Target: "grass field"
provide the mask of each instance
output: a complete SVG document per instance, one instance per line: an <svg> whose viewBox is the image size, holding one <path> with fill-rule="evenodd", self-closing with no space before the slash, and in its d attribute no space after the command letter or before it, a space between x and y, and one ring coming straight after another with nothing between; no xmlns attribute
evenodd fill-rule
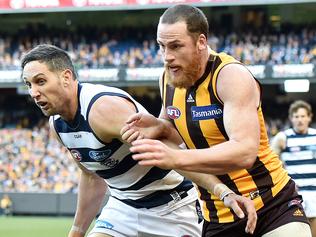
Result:
<svg viewBox="0 0 316 237"><path fill-rule="evenodd" d="M0 216L0 236L3 237L63 237L67 236L69 230L72 224L73 218L71 217L32 217L26 216L28 217L6 217Z"/></svg>

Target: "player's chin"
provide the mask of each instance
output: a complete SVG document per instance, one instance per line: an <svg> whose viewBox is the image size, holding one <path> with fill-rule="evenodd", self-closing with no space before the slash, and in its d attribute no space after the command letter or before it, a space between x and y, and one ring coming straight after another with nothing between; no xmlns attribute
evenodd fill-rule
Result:
<svg viewBox="0 0 316 237"><path fill-rule="evenodd" d="M47 109L47 110L41 109L43 114L48 117L53 115L57 115L56 114L54 111Z"/></svg>

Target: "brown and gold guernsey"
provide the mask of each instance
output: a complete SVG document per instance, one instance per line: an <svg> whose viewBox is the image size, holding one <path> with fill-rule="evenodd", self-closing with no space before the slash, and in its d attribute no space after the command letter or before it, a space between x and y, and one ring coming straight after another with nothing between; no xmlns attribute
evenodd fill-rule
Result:
<svg viewBox="0 0 316 237"><path fill-rule="evenodd" d="M239 62L232 57L224 53L215 53L213 50L210 54L205 73L190 89L174 88L169 85L167 76L165 74L162 81L163 85L162 91L163 103L166 111L169 117L182 137L188 148L193 149L199 149L211 147L215 145L229 140L224 127L223 120L223 111L224 105L218 97L216 90L216 82L219 71L226 65ZM276 194L287 184L290 179L286 171L282 168L282 164L278 157L270 149L261 106L258 109L258 116L260 123L260 144L256 160L252 168L234 171L224 175L217 175L218 178L237 194L253 198L257 210L269 203ZM198 188L201 201L203 199L203 214L205 219L210 222L223 223L233 222L237 217L230 209L225 207L223 202L217 197L201 187Z"/></svg>

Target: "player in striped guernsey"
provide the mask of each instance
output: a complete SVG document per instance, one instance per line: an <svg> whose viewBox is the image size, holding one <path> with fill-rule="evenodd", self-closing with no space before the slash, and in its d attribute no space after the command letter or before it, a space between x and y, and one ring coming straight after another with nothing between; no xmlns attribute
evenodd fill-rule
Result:
<svg viewBox="0 0 316 237"><path fill-rule="evenodd" d="M298 100L292 103L289 108L289 119L292 125L292 127L278 133L272 140L272 147L275 152L279 154L289 174L294 180L298 187L298 192L303 196L303 204L306 214L310 221L313 237L316 237L316 129L310 128L309 126L312 120L313 115L311 106L306 101Z"/></svg>
<svg viewBox="0 0 316 237"><path fill-rule="evenodd" d="M45 115L50 117L50 123L52 131L63 145L68 149L82 171L79 186L78 203L74 223L68 236L73 237L84 236L93 218L97 215L108 187L111 195L89 236L94 237L100 237L113 236L117 237L156 236L199 236L201 232L201 225L202 217L198 215L198 207L197 195L191 181L186 179L173 170L167 170L156 167L147 167L141 166L131 158L130 145L121 141L120 132L127 118L138 111L147 113L145 109L125 92L119 89L105 86L77 82L74 68L69 56L66 52L54 46L48 45L39 45L24 56L22 63L22 78L29 89L29 93ZM222 184L216 177L185 172L185 174L200 185L208 187L223 197L227 204L242 217L244 214L241 208L245 208L252 218L249 223L249 232L254 230L256 222L256 213L251 200L231 193L228 188L222 189Z"/></svg>
<svg viewBox="0 0 316 237"><path fill-rule="evenodd" d="M165 69L160 81L161 95L164 102L159 120L147 114L139 113L130 117L125 127L121 130L122 138L129 142L133 141L131 151L140 154L134 154L133 158L143 165L152 165L167 169L178 169L197 172L215 174L231 189L240 194L253 199L258 213L258 223L254 236L275 236L279 237L296 236L310 236L310 228L302 207L300 203L300 197L296 192L294 183L287 174L276 154L270 149L262 112L260 99L261 91L259 83L243 65L229 55L212 51L207 44L208 28L208 22L202 11L195 7L187 5L176 5L167 9L160 18L157 30L157 39L165 64ZM199 195L203 203L204 224L203 229L203 236L239 237L246 236L243 232L245 220L239 220L223 203L216 195L211 194L209 190L199 187ZM154 139L168 138L179 142L178 132L189 150L175 150ZM138 139L144 137L148 139Z"/></svg>

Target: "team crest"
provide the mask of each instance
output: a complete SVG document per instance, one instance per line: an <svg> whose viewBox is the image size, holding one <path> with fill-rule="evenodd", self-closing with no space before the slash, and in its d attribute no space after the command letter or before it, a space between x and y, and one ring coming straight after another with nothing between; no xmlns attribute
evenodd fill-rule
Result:
<svg viewBox="0 0 316 237"><path fill-rule="evenodd" d="M167 114L169 118L175 120L173 119L178 119L181 115L181 113L179 109L173 106L168 106L167 109Z"/></svg>
<svg viewBox="0 0 316 237"><path fill-rule="evenodd" d="M72 150L70 150L70 151L72 155L77 161L81 161L82 160L82 156L81 156L80 152L74 149Z"/></svg>

